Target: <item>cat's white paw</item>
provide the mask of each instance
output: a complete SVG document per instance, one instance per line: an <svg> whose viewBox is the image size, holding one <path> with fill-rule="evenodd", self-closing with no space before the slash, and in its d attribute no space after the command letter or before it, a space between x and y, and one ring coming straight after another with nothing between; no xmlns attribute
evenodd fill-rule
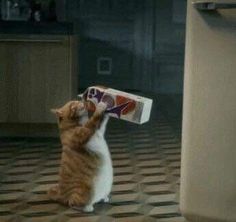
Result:
<svg viewBox="0 0 236 222"><path fill-rule="evenodd" d="M105 203L109 203L110 202L110 198L111 197L107 196L103 199Z"/></svg>
<svg viewBox="0 0 236 222"><path fill-rule="evenodd" d="M93 205L86 205L83 209L84 212L93 212L94 210L94 209Z"/></svg>
<svg viewBox="0 0 236 222"><path fill-rule="evenodd" d="M99 102L96 107L96 111L100 113L104 112L106 110L107 106L107 104L103 102Z"/></svg>

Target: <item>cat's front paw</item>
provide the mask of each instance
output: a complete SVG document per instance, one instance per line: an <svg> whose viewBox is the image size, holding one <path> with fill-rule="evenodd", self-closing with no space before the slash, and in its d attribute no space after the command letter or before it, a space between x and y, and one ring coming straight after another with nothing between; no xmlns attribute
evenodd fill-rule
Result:
<svg viewBox="0 0 236 222"><path fill-rule="evenodd" d="M103 102L99 102L96 107L96 112L101 113L102 113L106 110L107 106L107 104Z"/></svg>

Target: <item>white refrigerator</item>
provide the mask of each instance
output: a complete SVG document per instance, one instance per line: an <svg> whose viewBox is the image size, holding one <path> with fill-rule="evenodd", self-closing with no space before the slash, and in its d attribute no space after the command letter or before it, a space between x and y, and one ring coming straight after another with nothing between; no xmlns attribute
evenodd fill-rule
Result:
<svg viewBox="0 0 236 222"><path fill-rule="evenodd" d="M183 119L182 144L181 180L180 191L180 209L185 218L190 222L236 222L236 1L221 0L207 1L188 0L186 30L186 40L185 63Z"/></svg>

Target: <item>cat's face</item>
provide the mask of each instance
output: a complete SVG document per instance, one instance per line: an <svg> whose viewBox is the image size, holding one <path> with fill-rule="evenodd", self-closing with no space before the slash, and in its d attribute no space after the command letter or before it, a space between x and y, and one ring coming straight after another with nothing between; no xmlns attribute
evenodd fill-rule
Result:
<svg viewBox="0 0 236 222"><path fill-rule="evenodd" d="M79 122L81 118L88 115L87 109L82 101L70 101L60 108L56 109L52 109L51 111L57 115L59 125L63 124L65 122L75 121Z"/></svg>

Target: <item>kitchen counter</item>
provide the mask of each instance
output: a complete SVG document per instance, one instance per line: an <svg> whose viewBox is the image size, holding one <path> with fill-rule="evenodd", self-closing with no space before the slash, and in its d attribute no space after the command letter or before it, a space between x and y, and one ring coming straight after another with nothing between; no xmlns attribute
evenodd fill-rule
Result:
<svg viewBox="0 0 236 222"><path fill-rule="evenodd" d="M0 119L0 131L4 131L5 136L13 136L21 132L23 136L36 135L40 135L47 130L50 125L56 123L56 119L49 110L52 108L59 107L67 101L71 100L77 96L78 71L77 66L78 60L77 56L78 46L78 36L69 33L69 29L57 29L51 22L50 26L39 24L33 29L28 29L29 26L26 27L29 34L27 34L23 28L10 29L11 33L4 32L0 34ZM55 129L50 127L52 132Z"/></svg>
<svg viewBox="0 0 236 222"><path fill-rule="evenodd" d="M70 35L74 34L73 25L73 23L67 22L39 22L19 21L0 21L0 34L37 34L58 35Z"/></svg>

